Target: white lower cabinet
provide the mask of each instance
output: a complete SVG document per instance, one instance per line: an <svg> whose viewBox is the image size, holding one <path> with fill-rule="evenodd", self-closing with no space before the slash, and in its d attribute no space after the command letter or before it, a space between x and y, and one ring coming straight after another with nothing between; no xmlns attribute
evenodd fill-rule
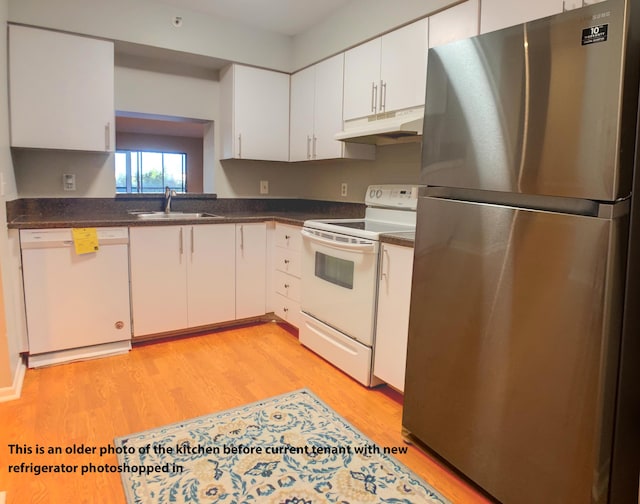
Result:
<svg viewBox="0 0 640 504"><path fill-rule="evenodd" d="M130 251L131 295L134 337L178 330L231 320L235 319L235 224L215 224L213 225L134 227L130 229Z"/></svg>
<svg viewBox="0 0 640 504"><path fill-rule="evenodd" d="M378 298L377 323L374 356L374 375L398 390L403 391L404 385L411 290L413 255L413 248L389 244L382 244Z"/></svg>
<svg viewBox="0 0 640 504"><path fill-rule="evenodd" d="M235 277L236 281L235 302L235 318L239 319L260 316L266 314L266 280L267 258L266 244L267 240L266 222L250 223L236 224Z"/></svg>
<svg viewBox="0 0 640 504"><path fill-rule="evenodd" d="M302 246L300 227L280 223L276 223L274 243L273 262L274 269L273 274L273 285L274 313L298 329L301 323L300 314L301 255Z"/></svg>

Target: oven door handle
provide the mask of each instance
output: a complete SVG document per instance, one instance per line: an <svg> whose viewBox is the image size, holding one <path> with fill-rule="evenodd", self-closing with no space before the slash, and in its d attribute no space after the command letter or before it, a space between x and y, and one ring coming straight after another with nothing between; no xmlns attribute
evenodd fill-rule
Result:
<svg viewBox="0 0 640 504"><path fill-rule="evenodd" d="M371 252L375 252L375 243L343 243L321 238L303 229L301 231L302 236L314 242L333 248L340 250L348 251Z"/></svg>

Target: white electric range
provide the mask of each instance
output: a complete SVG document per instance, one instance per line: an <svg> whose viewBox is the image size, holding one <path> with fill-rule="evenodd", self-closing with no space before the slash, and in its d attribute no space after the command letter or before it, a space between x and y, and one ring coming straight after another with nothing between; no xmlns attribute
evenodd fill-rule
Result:
<svg viewBox="0 0 640 504"><path fill-rule="evenodd" d="M302 283L301 302L302 322L299 332L300 342L366 386L374 386L372 369L375 333L376 306L379 271L379 239L381 234L415 230L417 187L408 185L375 185L368 188L365 200L366 206L364 219L330 219L306 221L303 226Z"/></svg>

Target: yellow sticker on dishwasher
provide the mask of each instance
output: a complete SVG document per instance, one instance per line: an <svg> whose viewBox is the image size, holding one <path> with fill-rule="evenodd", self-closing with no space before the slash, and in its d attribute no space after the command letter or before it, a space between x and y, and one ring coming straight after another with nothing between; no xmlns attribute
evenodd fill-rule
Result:
<svg viewBox="0 0 640 504"><path fill-rule="evenodd" d="M97 232L96 228L72 228L72 233L76 255L84 254L96 252L99 248Z"/></svg>

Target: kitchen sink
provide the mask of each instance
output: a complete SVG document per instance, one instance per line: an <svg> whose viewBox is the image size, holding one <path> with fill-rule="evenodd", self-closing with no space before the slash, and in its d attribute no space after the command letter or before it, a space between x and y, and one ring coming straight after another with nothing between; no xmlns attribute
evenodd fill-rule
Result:
<svg viewBox="0 0 640 504"><path fill-rule="evenodd" d="M133 214L139 219L154 220L184 220L189 219L212 218L224 218L223 216L211 213L189 212L184 212L174 211L167 213L160 211L156 211L152 212L142 212Z"/></svg>

